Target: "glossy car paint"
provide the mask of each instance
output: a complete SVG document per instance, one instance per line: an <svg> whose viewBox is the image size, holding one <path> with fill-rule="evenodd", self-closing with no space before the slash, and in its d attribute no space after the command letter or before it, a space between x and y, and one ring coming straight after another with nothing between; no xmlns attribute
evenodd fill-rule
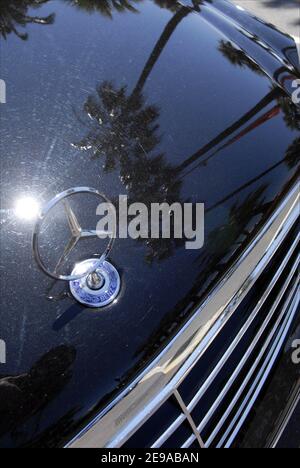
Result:
<svg viewBox="0 0 300 468"><path fill-rule="evenodd" d="M7 0L1 10L1 78L7 82L7 104L1 106L1 286L0 337L7 343L7 364L0 366L0 446L61 446L123 388L181 326L207 291L221 276L259 228L297 175L299 160L299 123L297 111L288 94L298 73L287 60L286 51L295 47L288 37L242 13L224 17L227 2L199 2L193 7L162 1L131 2L119 12L109 2L35 1L23 0L10 26L3 26L3 18L10 18L16 2ZM31 241L34 221L17 217L14 208L19 199L29 195L41 205L60 192L74 186L93 186L114 201L119 194L127 194L132 202L204 202L206 206L205 247L200 251L186 251L179 242L118 240L110 258L122 275L122 292L117 303L101 311L86 309L67 295L65 285L56 285L38 270L32 255ZM75 208L89 222L94 222L94 207L82 199ZM44 246L50 256L55 246L50 241ZM60 295L51 293L53 286L60 290Z"/></svg>

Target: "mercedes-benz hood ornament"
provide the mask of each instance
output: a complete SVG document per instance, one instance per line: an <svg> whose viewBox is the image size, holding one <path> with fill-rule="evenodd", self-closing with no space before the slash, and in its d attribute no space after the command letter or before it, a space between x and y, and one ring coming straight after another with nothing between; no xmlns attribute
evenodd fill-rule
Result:
<svg viewBox="0 0 300 468"><path fill-rule="evenodd" d="M38 220L35 226L33 236L33 249L35 260L42 271L52 279L69 282L70 290L74 298L79 302L89 307L100 308L111 304L117 297L120 291L121 283L119 274L115 267L108 261L108 257L113 247L116 235L115 232L107 233L103 233L83 227L71 206L70 199L79 194L91 195L97 197L109 206L112 203L101 193L95 189L87 187L78 187L70 189L59 194L45 205L41 212ZM54 269L50 269L42 257L40 249L40 238L43 226L47 220L51 220L51 216L54 209L60 205L62 206L62 211L66 219L70 233L69 241L61 249L62 253ZM102 233L108 237L108 243L103 253L96 252L95 258L88 258L80 262L76 262L69 274L61 274L60 270L71 254L80 242L98 238L100 239Z"/></svg>

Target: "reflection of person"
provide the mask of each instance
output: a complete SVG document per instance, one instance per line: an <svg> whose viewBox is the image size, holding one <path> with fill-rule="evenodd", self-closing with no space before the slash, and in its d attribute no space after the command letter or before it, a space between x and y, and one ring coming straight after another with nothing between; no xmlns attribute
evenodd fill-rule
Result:
<svg viewBox="0 0 300 468"><path fill-rule="evenodd" d="M15 425L34 415L40 410L60 392L64 386L68 383L72 376L71 367L75 360L76 356L76 352L73 347L65 346L61 346L52 350L45 355L32 367L28 373L17 376L8 376L0 379L0 434L14 429Z"/></svg>

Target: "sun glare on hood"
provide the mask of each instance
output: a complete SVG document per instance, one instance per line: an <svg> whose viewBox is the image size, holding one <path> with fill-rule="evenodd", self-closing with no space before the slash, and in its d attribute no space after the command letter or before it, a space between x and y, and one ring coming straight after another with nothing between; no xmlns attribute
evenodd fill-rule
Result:
<svg viewBox="0 0 300 468"><path fill-rule="evenodd" d="M36 219L39 213L39 209L40 209L38 202L33 198L28 196L29 197L23 197L18 200L17 201L15 207L15 213L16 217L22 220L29 221Z"/></svg>

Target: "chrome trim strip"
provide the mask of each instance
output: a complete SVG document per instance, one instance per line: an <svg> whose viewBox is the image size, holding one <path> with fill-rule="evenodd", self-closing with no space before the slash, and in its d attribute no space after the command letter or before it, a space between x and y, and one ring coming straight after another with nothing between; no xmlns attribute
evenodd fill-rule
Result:
<svg viewBox="0 0 300 468"><path fill-rule="evenodd" d="M280 333L268 354L264 364L239 409L223 437L217 447L222 446L235 424L237 425L230 437L225 444L225 448L229 448L234 441L240 429L244 423L260 393L271 371L283 345L293 320L296 314L299 302L299 298L296 293L286 318L281 328ZM248 401L249 402L243 414L241 414ZM255 390L255 391L251 398L251 393ZM285 308L284 313L287 312ZM298 287L299 281L297 285Z"/></svg>
<svg viewBox="0 0 300 468"><path fill-rule="evenodd" d="M146 370L82 431L66 446L75 448L86 447L120 447L149 418L174 391L178 386L218 334L255 283L275 253L297 219L299 214L299 183L290 192L259 234L241 257L202 304L189 321Z"/></svg>

